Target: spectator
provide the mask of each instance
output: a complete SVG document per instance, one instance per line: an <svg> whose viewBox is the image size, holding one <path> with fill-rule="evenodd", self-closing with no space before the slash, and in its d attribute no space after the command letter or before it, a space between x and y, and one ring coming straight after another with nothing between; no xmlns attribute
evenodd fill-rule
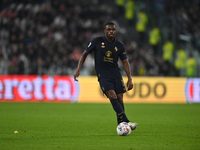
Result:
<svg viewBox="0 0 200 150"><path fill-rule="evenodd" d="M61 66L62 72L61 74L64 75L69 75L70 69L72 69L68 66L70 66L68 59L66 55L63 55L62 57L62 61L61 64L62 62Z"/></svg>
<svg viewBox="0 0 200 150"><path fill-rule="evenodd" d="M17 74L18 67L17 66L17 60L18 62L17 56L13 55L11 58L11 59L8 66L8 74Z"/></svg>
<svg viewBox="0 0 200 150"><path fill-rule="evenodd" d="M141 47L145 41L145 37L146 27L148 20L148 18L146 14L142 8L137 14L136 27L136 31L137 31L139 36L138 39L138 45Z"/></svg>
<svg viewBox="0 0 200 150"><path fill-rule="evenodd" d="M175 76L182 76L183 69L185 68L186 54L184 50L180 47L177 49L176 58L174 63L175 71Z"/></svg>
<svg viewBox="0 0 200 150"><path fill-rule="evenodd" d="M137 71L138 75L141 76L145 76L146 75L146 71L145 62L144 63L143 59L139 58L138 60Z"/></svg>
<svg viewBox="0 0 200 150"><path fill-rule="evenodd" d="M159 56L156 60L156 63L158 68L158 72L157 76L165 76L169 75L169 70L171 70L167 67L170 67L165 64L167 63L164 63L163 59L160 57Z"/></svg>
<svg viewBox="0 0 200 150"><path fill-rule="evenodd" d="M23 52L19 54L18 61L18 70L17 74L28 74L28 71L29 65L27 57L25 56Z"/></svg>
<svg viewBox="0 0 200 150"><path fill-rule="evenodd" d="M154 56L158 56L159 54L158 48L160 48L158 46L160 45L158 45L161 39L160 33L160 29L156 26L155 26L150 30L149 37L149 44L150 44L154 54Z"/></svg>
<svg viewBox="0 0 200 150"><path fill-rule="evenodd" d="M7 58L7 54L6 56L5 52L3 52L3 51L0 47L0 74L2 75L3 74L7 74L7 63L8 65L7 60L8 62Z"/></svg>
<svg viewBox="0 0 200 150"><path fill-rule="evenodd" d="M163 52L163 53L162 57L164 62L166 66L166 70L167 69L166 71L168 73L164 75L167 76L168 76L170 72L172 58L173 58L174 45L170 39L168 39L164 44L162 48Z"/></svg>
<svg viewBox="0 0 200 150"><path fill-rule="evenodd" d="M191 53L190 52L188 60L186 62L186 76L189 77L195 77L196 63L196 61Z"/></svg>
<svg viewBox="0 0 200 150"><path fill-rule="evenodd" d="M38 57L37 60L37 62L32 64L32 67L29 72L31 72L28 74L33 74L34 75L35 74L40 75L44 75L45 73L44 64L44 60L40 57Z"/></svg>
<svg viewBox="0 0 200 150"><path fill-rule="evenodd" d="M135 9L134 1L132 0L128 0L125 5L125 17L128 22L128 25L132 26L133 25Z"/></svg>
<svg viewBox="0 0 200 150"><path fill-rule="evenodd" d="M54 74L65 74L72 75L78 54L75 50L78 46L78 51L82 52L92 38L97 35L102 35L101 28L106 20L111 20L114 13L119 33L115 37L125 43L127 55L130 60L133 75L157 75L169 76L171 72L175 74L171 68L166 65L163 61L167 59L165 54L159 68L157 63L157 58L147 56L150 51L148 50L149 43L156 56L162 57L161 52L158 48L162 43L161 39L165 39L169 34L172 34L174 44L180 45L179 36L181 34L190 39L191 47L190 51L199 51L200 35L199 6L200 2L196 0L186 1L161 0L145 1L138 1L135 4L133 0L120 0L103 1L97 0L93 1L69 0L49 0L47 1L21 1L20 3L11 1L7 1L5 5L1 7L0 14L0 49L5 49L3 59L1 56L1 61L0 68L1 72L13 74ZM156 21L159 26L157 27L159 36L152 36L150 43L142 38L145 33ZM148 16L148 23L146 23L146 30L143 32L141 24L137 21L146 20L139 16L140 12L138 14L139 19L135 22L134 14L139 10L143 10ZM127 10L125 14L115 11L117 7L111 4L117 4L117 1ZM87 62L83 68L85 75L94 73L90 67L91 63ZM28 60L28 64L21 60L19 56L22 53ZM139 49L145 50L145 56L141 58L141 53ZM144 69L138 74L138 66L144 66ZM23 69L24 65L28 65L28 70L19 69L20 65ZM55 54L57 56L58 64L53 62ZM54 70L52 66L59 66L59 71ZM175 66L173 58L170 62ZM141 39L136 36L141 33ZM91 56L91 61L94 59ZM195 64L198 68L198 63ZM63 67L65 63L66 67Z"/></svg>
<svg viewBox="0 0 200 150"><path fill-rule="evenodd" d="M116 5L119 12L119 13L124 15L124 6L125 0L115 0Z"/></svg>

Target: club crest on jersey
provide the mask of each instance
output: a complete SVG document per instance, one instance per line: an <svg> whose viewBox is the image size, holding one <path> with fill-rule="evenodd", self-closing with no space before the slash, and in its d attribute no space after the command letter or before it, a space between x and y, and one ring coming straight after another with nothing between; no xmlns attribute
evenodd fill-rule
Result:
<svg viewBox="0 0 200 150"><path fill-rule="evenodd" d="M115 51L118 51L118 49L119 48L115 47Z"/></svg>
<svg viewBox="0 0 200 150"><path fill-rule="evenodd" d="M110 51L106 51L106 56L109 57L111 56L112 52Z"/></svg>
<svg viewBox="0 0 200 150"><path fill-rule="evenodd" d="M89 47L90 47L92 43L90 42L88 46Z"/></svg>
<svg viewBox="0 0 200 150"><path fill-rule="evenodd" d="M105 43L103 41L101 44L102 49L103 48L105 48Z"/></svg>

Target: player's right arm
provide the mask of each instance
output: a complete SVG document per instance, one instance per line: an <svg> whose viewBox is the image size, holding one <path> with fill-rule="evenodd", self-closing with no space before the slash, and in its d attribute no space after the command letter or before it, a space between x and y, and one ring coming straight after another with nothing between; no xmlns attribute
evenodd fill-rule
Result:
<svg viewBox="0 0 200 150"><path fill-rule="evenodd" d="M74 80L77 81L79 80L76 78L78 78L80 74L80 70L85 61L86 58L89 53L85 50L82 54L79 60L78 65L76 71L74 75Z"/></svg>

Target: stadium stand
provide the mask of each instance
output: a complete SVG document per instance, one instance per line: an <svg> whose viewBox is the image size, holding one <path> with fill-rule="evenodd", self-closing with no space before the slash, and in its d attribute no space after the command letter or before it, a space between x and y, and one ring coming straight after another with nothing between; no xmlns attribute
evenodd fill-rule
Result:
<svg viewBox="0 0 200 150"><path fill-rule="evenodd" d="M50 75L73 75L75 69L81 54L87 46L92 38L96 36L102 36L104 23L111 20L117 24L118 28L118 33L116 37L124 43L126 48L132 71L132 75L137 76L176 76L173 65L176 58L176 54L178 47L182 47L186 52L188 60L189 53L192 53L197 63L194 77L200 76L200 71L199 67L200 62L199 58L200 48L200 29L199 10L200 2L197 0L184 1L178 0L154 0L150 1L142 0L134 0L134 16L131 25L130 20L126 20L125 12L119 9L115 0L86 0L55 0L3 0L0 10L0 74L36 74L41 75L45 74ZM150 30L153 26L157 26L160 30L161 36L161 41L158 46L159 55L155 56L148 42ZM143 41L137 41L140 35L137 31L135 26L137 18L136 15L141 9L147 14L148 20L145 31L143 34ZM166 65L162 57L162 48L164 44L170 38L174 45L173 57L170 62L170 70ZM82 72L83 75L94 75L93 60L92 54L85 62ZM186 76L186 68L182 68L180 76ZM126 0L121 8L126 6ZM121 62L119 67L122 67Z"/></svg>

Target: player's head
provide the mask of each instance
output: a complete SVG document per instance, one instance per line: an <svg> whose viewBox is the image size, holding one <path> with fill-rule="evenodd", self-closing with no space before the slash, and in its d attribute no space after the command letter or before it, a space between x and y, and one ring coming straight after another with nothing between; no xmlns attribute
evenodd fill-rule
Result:
<svg viewBox="0 0 200 150"><path fill-rule="evenodd" d="M105 24L104 31L106 38L110 39L110 40L114 39L116 32L116 25L112 22L108 22Z"/></svg>

